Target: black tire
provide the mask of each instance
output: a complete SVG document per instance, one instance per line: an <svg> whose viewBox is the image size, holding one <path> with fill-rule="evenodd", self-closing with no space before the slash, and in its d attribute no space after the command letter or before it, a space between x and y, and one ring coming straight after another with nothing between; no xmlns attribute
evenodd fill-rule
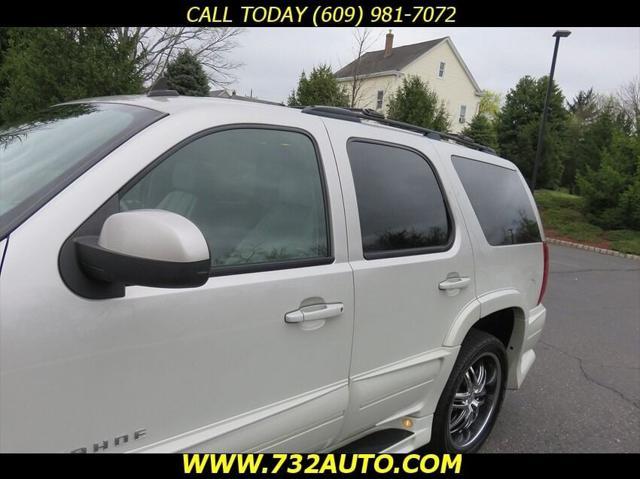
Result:
<svg viewBox="0 0 640 479"><path fill-rule="evenodd" d="M427 449L443 453L470 453L478 450L490 434L500 410L505 392L507 368L507 364L505 348L501 341L492 335L476 329L471 329L464 340L456 362L438 403L434 416L431 441ZM463 433L459 432L452 435L450 431L451 422L455 422L456 417L451 416L461 408L466 411L467 407L458 405L457 411L453 409L454 395L467 385L465 377L470 368L486 361L488 365L495 364L495 369L500 371L492 395L486 394L486 399L481 406L476 406L479 412L485 406L486 419L478 412L476 417L479 422L476 427L480 428L477 432L469 431L468 444L461 439L456 442L457 437L462 439ZM490 408L488 399L491 395L493 403Z"/></svg>

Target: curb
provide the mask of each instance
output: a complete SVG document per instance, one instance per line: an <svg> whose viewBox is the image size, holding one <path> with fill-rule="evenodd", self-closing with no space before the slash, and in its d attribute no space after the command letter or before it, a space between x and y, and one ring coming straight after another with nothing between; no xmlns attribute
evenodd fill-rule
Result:
<svg viewBox="0 0 640 479"><path fill-rule="evenodd" d="M640 255L637 255L619 252L614 250L606 249L568 241L551 238L546 238L546 243L557 245L582 249L587 251L629 259L636 260L640 260Z"/></svg>

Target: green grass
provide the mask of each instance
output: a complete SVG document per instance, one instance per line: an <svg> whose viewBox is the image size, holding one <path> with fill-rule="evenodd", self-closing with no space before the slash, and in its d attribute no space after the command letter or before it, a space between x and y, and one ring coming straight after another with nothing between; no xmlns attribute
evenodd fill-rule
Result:
<svg viewBox="0 0 640 479"><path fill-rule="evenodd" d="M610 231L606 233L607 238L611 241L611 248L615 250L627 253L640 255L640 232L632 230L616 230L614 231Z"/></svg>
<svg viewBox="0 0 640 479"><path fill-rule="evenodd" d="M584 203L582 198L564 191L539 190L535 191L535 198L540 210L544 226L548 236L612 249L626 253L640 254L640 231L626 230L605 230L589 222L583 212Z"/></svg>

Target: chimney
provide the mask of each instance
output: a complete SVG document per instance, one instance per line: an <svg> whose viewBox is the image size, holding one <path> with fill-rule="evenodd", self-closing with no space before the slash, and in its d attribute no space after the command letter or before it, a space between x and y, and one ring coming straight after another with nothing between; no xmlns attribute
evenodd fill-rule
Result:
<svg viewBox="0 0 640 479"><path fill-rule="evenodd" d="M392 54L393 42L393 40L394 36L390 28L390 30L386 35L386 40L384 54L384 58L388 57Z"/></svg>

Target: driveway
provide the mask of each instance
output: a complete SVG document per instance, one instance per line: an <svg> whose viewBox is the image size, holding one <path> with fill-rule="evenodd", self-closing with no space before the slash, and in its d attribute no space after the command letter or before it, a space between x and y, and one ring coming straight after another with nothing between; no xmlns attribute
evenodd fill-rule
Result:
<svg viewBox="0 0 640 479"><path fill-rule="evenodd" d="M544 302L548 310L546 327L536 349L537 359L521 389L508 392L500 416L482 452L640 452L640 261L623 259L566 247L550 246L551 270L547 292Z"/></svg>

